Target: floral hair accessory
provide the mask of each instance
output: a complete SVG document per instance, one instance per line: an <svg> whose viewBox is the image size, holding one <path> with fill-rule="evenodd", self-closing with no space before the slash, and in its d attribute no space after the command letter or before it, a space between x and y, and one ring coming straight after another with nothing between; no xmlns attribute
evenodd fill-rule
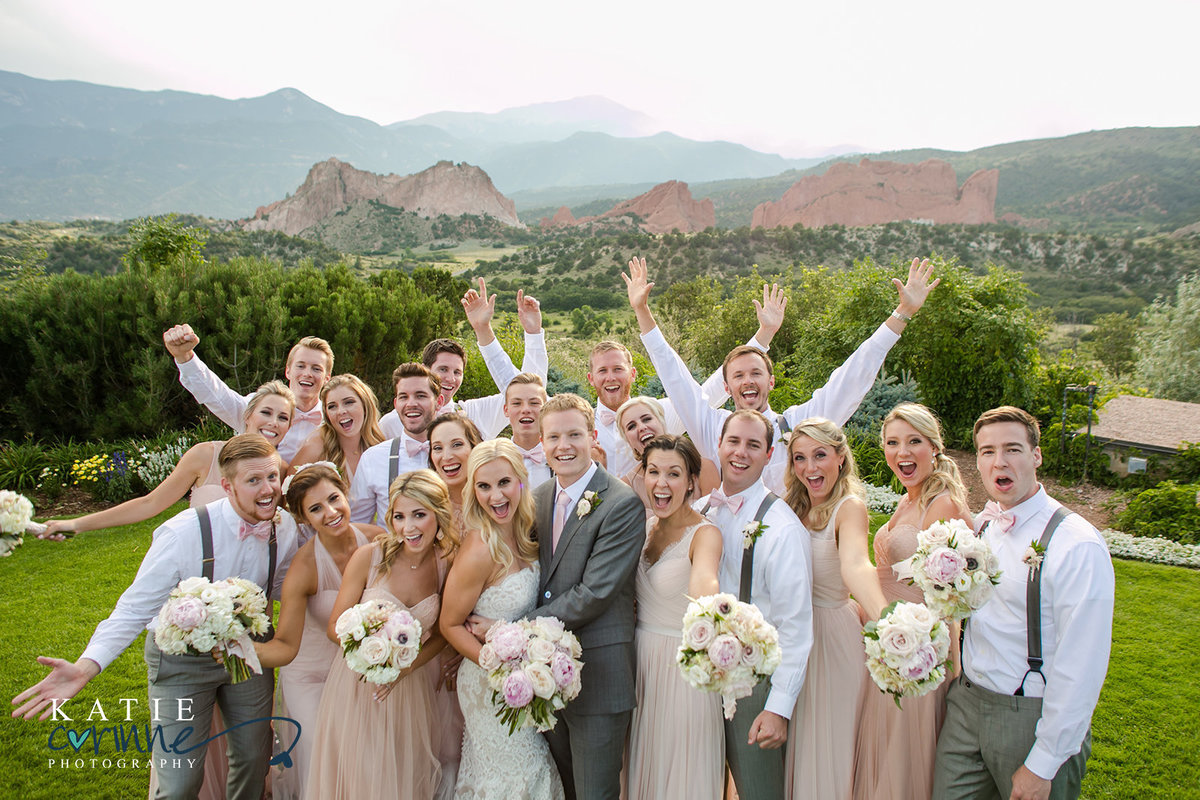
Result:
<svg viewBox="0 0 1200 800"><path fill-rule="evenodd" d="M281 492L286 495L290 488L292 480L304 470L310 467L321 466L329 468L340 475L340 472L334 463L327 461L320 461L303 464L295 468L293 473L283 480Z"/></svg>

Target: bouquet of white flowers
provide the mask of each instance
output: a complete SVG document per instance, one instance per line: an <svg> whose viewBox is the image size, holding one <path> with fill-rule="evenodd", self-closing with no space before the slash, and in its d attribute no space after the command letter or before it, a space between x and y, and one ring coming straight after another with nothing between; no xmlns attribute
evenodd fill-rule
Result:
<svg viewBox="0 0 1200 800"><path fill-rule="evenodd" d="M926 606L944 618L962 620L986 603L1000 579L999 561L985 541L974 534L970 527L961 520L939 521L918 534L918 548L907 565L911 571L911 581L923 591Z"/></svg>
<svg viewBox="0 0 1200 800"><path fill-rule="evenodd" d="M30 500L24 496L8 490L2 490L0 494L0 556L9 556L15 548L23 543L23 535L30 524L33 513L33 506Z"/></svg>
<svg viewBox="0 0 1200 800"><path fill-rule="evenodd" d="M508 725L510 734L522 728L533 727L543 732L554 728L557 720L554 713L578 696L581 686L580 677L583 664L579 659L582 651L577 639L556 617L539 617L532 621L497 622L489 629L479 655L479 666L487 672L497 717Z"/></svg>
<svg viewBox="0 0 1200 800"><path fill-rule="evenodd" d="M361 675L363 680L382 685L395 681L402 671L413 664L420 652L422 629L420 622L408 611L384 600L365 601L349 608L340 615L335 625L335 631L341 643L346 664L353 671Z"/></svg>
<svg viewBox="0 0 1200 800"><path fill-rule="evenodd" d="M947 675L950 644L949 622L938 617L923 604L894 602L885 608L880 620L867 623L864 629L864 641L867 658L867 668L873 680L881 690L892 694L898 707L902 696L919 696L929 693L939 686Z"/></svg>
<svg viewBox="0 0 1200 800"><path fill-rule="evenodd" d="M171 591L170 596L158 614L154 637L161 652L172 654L204 654L219 650L224 664L235 684L262 672L250 635L264 634L270 627L266 597L262 589L252 582L241 578L228 578L214 582L202 577L191 577L182 581Z"/></svg>
<svg viewBox="0 0 1200 800"><path fill-rule="evenodd" d="M677 653L677 663L684 678L694 688L722 694L725 719L733 719L737 699L749 696L760 681L773 673L782 660L776 628L766 621L756 606L738 601L732 594L721 593L691 600L683 619L682 642Z"/></svg>

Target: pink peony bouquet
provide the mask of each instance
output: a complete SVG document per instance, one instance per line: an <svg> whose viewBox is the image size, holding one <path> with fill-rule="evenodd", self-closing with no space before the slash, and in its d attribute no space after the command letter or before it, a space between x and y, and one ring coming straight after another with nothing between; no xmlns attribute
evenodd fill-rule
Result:
<svg viewBox="0 0 1200 800"><path fill-rule="evenodd" d="M945 618L959 620L964 619L987 602L1000 578L999 561L985 541L976 535L967 524L959 519L940 521L918 534L918 548L906 565L911 572L911 582L923 590L925 603L932 611Z"/></svg>
<svg viewBox="0 0 1200 800"><path fill-rule="evenodd" d="M896 601L886 607L880 619L868 623L863 630L868 672L880 690L891 693L899 707L901 697L925 695L938 687L947 675L951 641L949 623L936 615L923 604Z"/></svg>
<svg viewBox="0 0 1200 800"><path fill-rule="evenodd" d="M514 622L496 621L488 631L479 655L479 666L487 672L497 717L508 725L510 734L520 729L531 727L543 732L554 728L557 720L554 713L578 696L581 687L580 678L582 664L579 660L582 650L577 638L556 617L539 617L532 621L522 620Z"/></svg>
<svg viewBox="0 0 1200 800"><path fill-rule="evenodd" d="M229 578L213 582L203 577L191 577L182 581L173 589L158 615L154 635L156 644L163 653L203 655L218 650L234 684L262 671L250 636L267 633L270 625L266 597L262 589L252 582L241 578Z"/></svg>
<svg viewBox="0 0 1200 800"><path fill-rule="evenodd" d="M733 719L737 699L749 696L759 682L773 673L780 663L781 653L776 629L766 621L756 606L738 601L732 594L720 593L691 601L683 618L682 641L677 653L677 663L684 679L694 688L722 694L725 719Z"/></svg>
<svg viewBox="0 0 1200 800"><path fill-rule="evenodd" d="M422 629L420 622L408 611L388 601L374 600L360 603L349 608L340 615L335 625L335 632L339 638L347 666L364 680L376 684L385 685L397 680L401 672L413 664L420 652Z"/></svg>

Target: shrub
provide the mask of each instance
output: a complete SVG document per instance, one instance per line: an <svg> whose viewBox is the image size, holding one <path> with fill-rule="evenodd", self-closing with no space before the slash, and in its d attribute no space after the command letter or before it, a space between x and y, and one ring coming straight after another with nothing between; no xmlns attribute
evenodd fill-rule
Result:
<svg viewBox="0 0 1200 800"><path fill-rule="evenodd" d="M30 441L19 444L0 445L0 488L23 493L31 491L36 488L43 471L48 464L41 448Z"/></svg>
<svg viewBox="0 0 1200 800"><path fill-rule="evenodd" d="M1169 475L1170 479L1183 483L1200 483L1200 443L1184 442L1178 453L1172 460Z"/></svg>
<svg viewBox="0 0 1200 800"><path fill-rule="evenodd" d="M1169 480L1161 483L1156 487L1141 491L1115 519L1116 526L1124 532L1136 536L1160 537L1185 544L1200 544L1200 484L1180 484Z"/></svg>

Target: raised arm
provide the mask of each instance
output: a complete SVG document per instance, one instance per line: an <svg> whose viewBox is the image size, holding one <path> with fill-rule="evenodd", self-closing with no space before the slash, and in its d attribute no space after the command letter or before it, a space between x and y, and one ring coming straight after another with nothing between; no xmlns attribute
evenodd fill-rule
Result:
<svg viewBox="0 0 1200 800"><path fill-rule="evenodd" d="M318 591L317 574L313 547L306 545L297 555L283 582L280 603L280 614L272 639L265 642L256 642L254 646L261 664L265 668L275 668L290 664L298 652L302 638L308 599Z"/></svg>
<svg viewBox="0 0 1200 800"><path fill-rule="evenodd" d="M693 537L690 554L691 566L689 577L688 595L692 597L708 596L719 592L719 568L723 547L723 540L719 529L712 525L704 525L697 530Z"/></svg>
<svg viewBox="0 0 1200 800"><path fill-rule="evenodd" d="M162 512L186 496L189 490L199 485L207 475L213 456L213 450L219 444L214 442L201 442L188 450L168 476L147 495L129 500L114 507L69 520L52 520L46 524L46 530L38 537L62 541L69 534L122 526L144 521Z"/></svg>
<svg viewBox="0 0 1200 800"><path fill-rule="evenodd" d="M869 516L865 503L856 496L844 502L839 510L835 523L840 574L848 589L864 610L868 619L878 619L887 603L878 579L878 575L868 556L868 540Z"/></svg>
<svg viewBox="0 0 1200 800"><path fill-rule="evenodd" d="M180 376L180 382L193 396L197 401L209 409L212 413L239 433L245 430L244 414L247 400L228 386L210 370L193 352L200 339L187 323L169 328L163 335L164 344L175 360Z"/></svg>

